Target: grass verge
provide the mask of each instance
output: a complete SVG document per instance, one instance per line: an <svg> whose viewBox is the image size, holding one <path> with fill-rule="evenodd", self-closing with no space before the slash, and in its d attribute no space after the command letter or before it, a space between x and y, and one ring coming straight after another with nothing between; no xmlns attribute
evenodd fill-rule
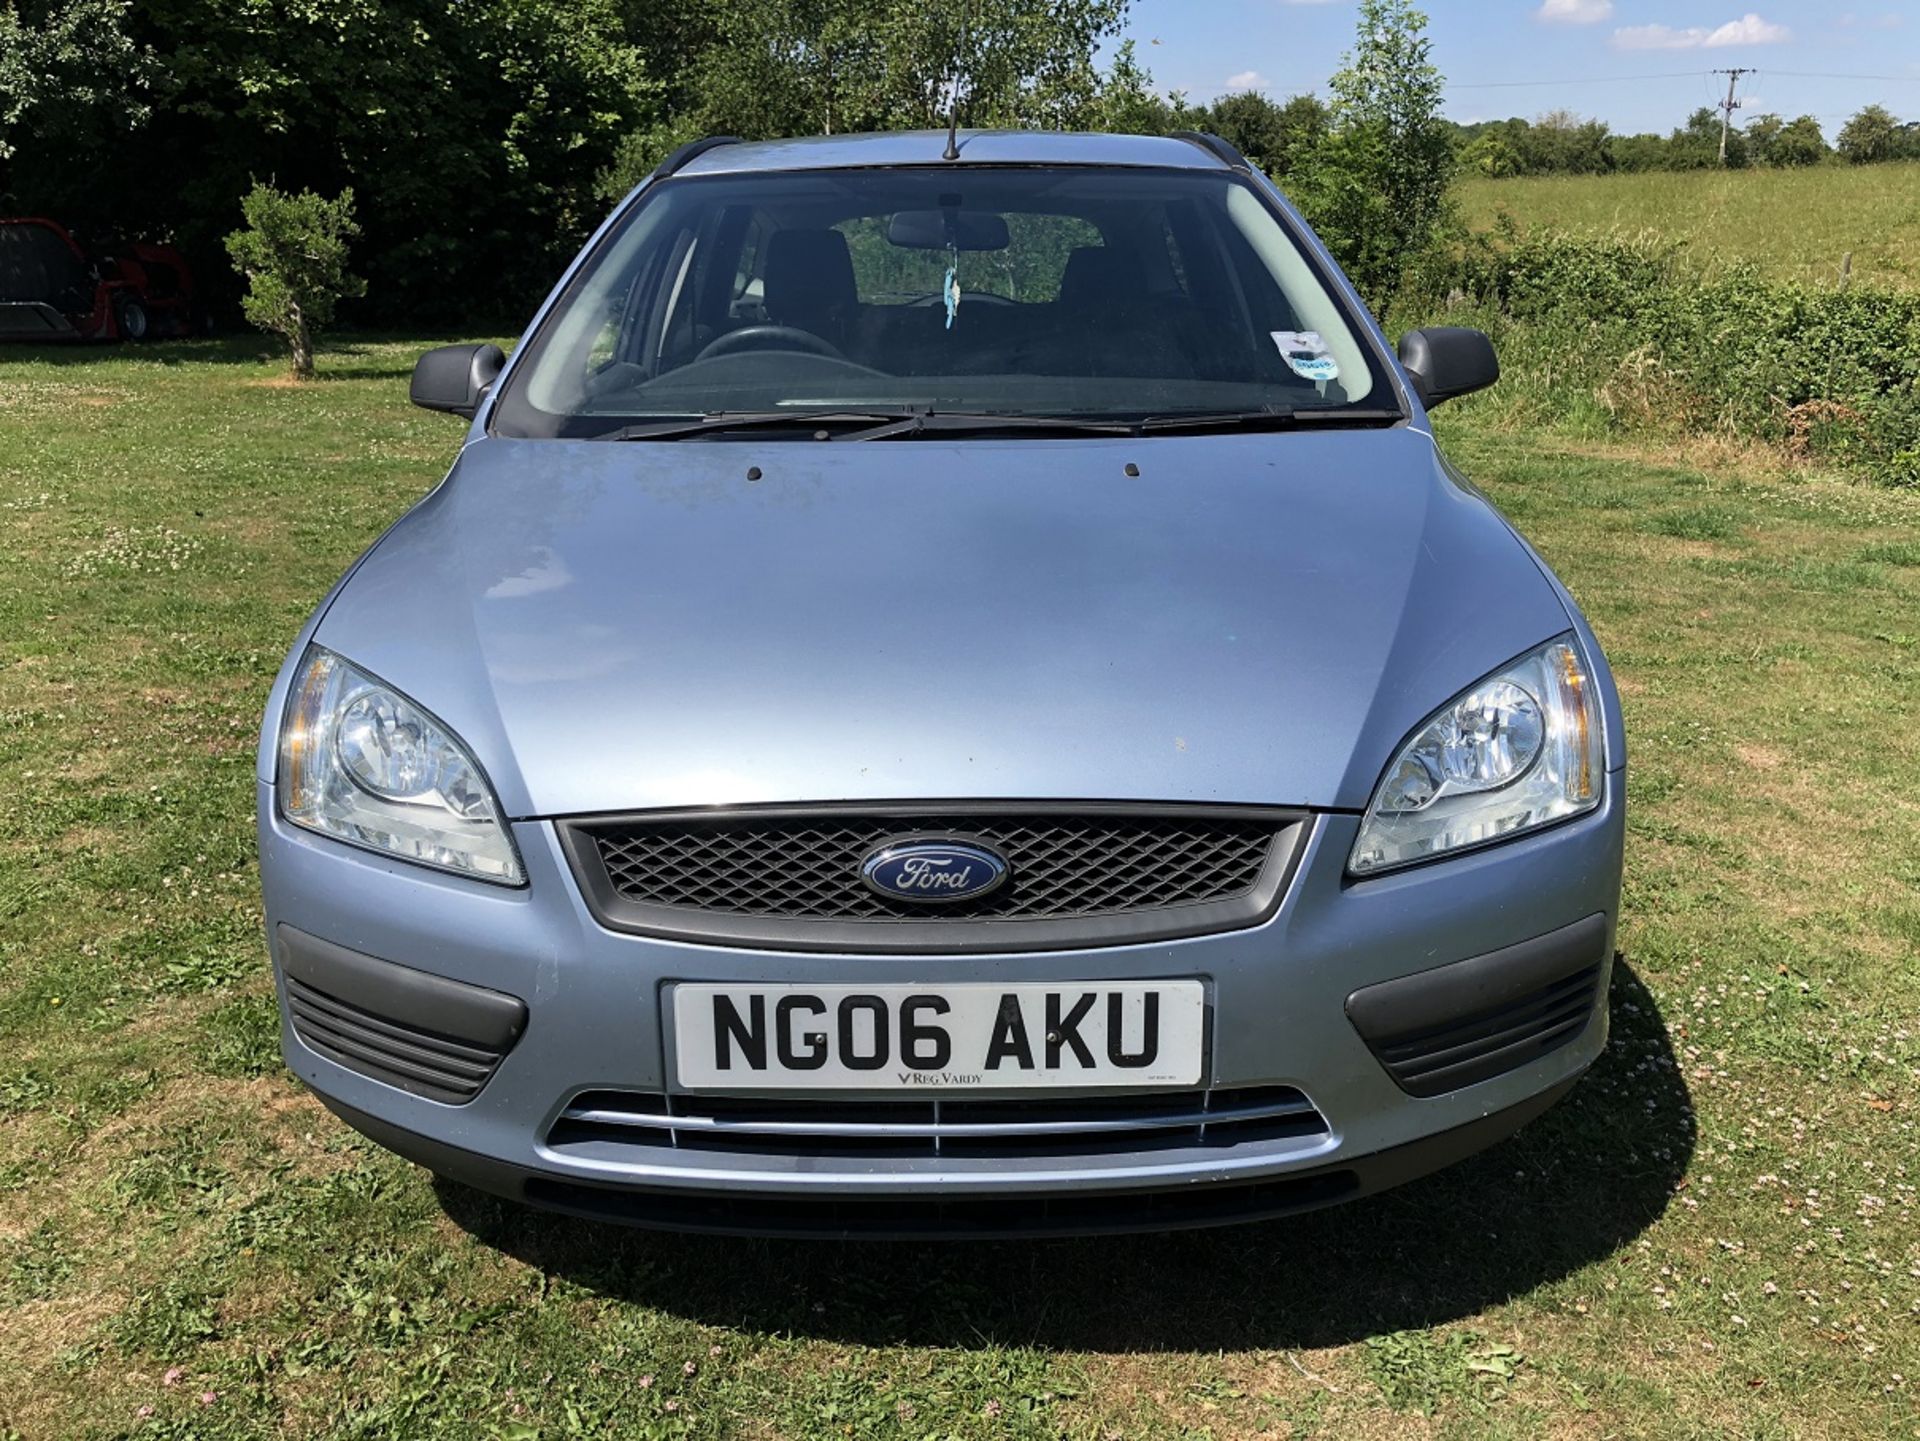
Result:
<svg viewBox="0 0 1920 1441"><path fill-rule="evenodd" d="M1611 1050L1569 1100L1510 1144L1402 1191L1282 1224L1128 1241L861 1248L662 1238L527 1214L434 1183L337 1124L279 1068L251 845L251 764L257 714L288 637L345 564L443 471L459 427L405 405L412 345L368 342L327 351L316 383L287 388L258 344L235 342L0 357L0 1058L0 1433L29 1437L937 1437L1920 1437L1920 1234L1914 1192L1920 914L1920 496L1806 477L1731 450L1653 451L1441 414L1449 451L1530 534L1584 602L1622 679L1633 750L1629 867Z"/></svg>

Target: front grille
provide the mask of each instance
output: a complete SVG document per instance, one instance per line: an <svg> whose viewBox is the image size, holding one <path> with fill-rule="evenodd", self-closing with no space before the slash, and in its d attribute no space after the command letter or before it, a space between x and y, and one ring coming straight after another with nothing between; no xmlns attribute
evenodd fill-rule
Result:
<svg viewBox="0 0 1920 1441"><path fill-rule="evenodd" d="M1316 1139L1328 1133L1325 1120L1301 1091L1274 1086L1070 1098L865 1100L825 1099L792 1100L599 1091L576 1095L548 1133L547 1144L558 1153L616 1161L623 1149L638 1146L793 1157L945 1157L998 1158L1065 1157L1173 1148L1228 1147L1253 1142Z"/></svg>
<svg viewBox="0 0 1920 1441"><path fill-rule="evenodd" d="M1256 882L1274 833L1272 824L1241 820L1064 817L1036 818L972 816L953 821L921 817L610 826L595 831L613 885L622 896L645 903L738 914L843 919L897 918L903 909L868 890L858 877L861 860L879 844L902 835L962 831L999 849L1012 866L1013 883L974 910L1010 918L1092 915L1194 903L1245 894Z"/></svg>
<svg viewBox="0 0 1920 1441"><path fill-rule="evenodd" d="M817 949L968 951L1125 943L1248 926L1271 912L1305 824L1300 813L1247 808L961 808L941 812L847 807L828 809L677 814L570 822L561 828L577 872L602 921L623 929L724 942ZM1011 867L1008 883L981 900L931 911L877 895L860 878L861 861L881 844L920 836L976 840L1001 851Z"/></svg>
<svg viewBox="0 0 1920 1441"><path fill-rule="evenodd" d="M1594 1011L1601 965L1594 964L1503 1004L1452 1019L1442 1026L1371 1042L1379 1058L1402 1088L1416 1097L1434 1096L1511 1071L1573 1041L1584 1031Z"/></svg>
<svg viewBox="0 0 1920 1441"><path fill-rule="evenodd" d="M504 1053L499 1049L453 1039L385 1018L322 992L289 974L284 977L292 1028L305 1046L337 1063L395 1087L442 1102L460 1104L471 1100L493 1074Z"/></svg>

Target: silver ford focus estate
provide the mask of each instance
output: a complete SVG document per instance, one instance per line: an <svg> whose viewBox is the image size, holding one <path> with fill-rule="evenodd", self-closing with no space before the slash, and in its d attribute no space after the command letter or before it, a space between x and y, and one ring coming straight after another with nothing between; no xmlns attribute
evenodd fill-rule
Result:
<svg viewBox="0 0 1920 1441"><path fill-rule="evenodd" d="M1564 587L1435 447L1427 411L1498 376L1488 339L1460 328L1413 331L1394 347L1276 187L1218 139L965 132L686 146L619 207L563 278L515 351L449 346L420 358L413 400L471 421L451 472L352 567L301 632L271 694L257 766L261 869L288 1064L350 1125L441 1175L545 1208L666 1227L845 1236L1161 1228L1288 1213L1393 1185L1495 1142L1562 1097L1601 1050L1623 855L1624 735L1608 666Z"/></svg>

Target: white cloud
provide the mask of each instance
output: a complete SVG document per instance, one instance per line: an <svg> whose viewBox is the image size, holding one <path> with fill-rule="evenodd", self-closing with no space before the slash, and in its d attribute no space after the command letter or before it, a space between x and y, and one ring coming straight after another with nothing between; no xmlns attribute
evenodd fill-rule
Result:
<svg viewBox="0 0 1920 1441"><path fill-rule="evenodd" d="M1664 23L1618 28L1611 39L1615 47L1624 50L1645 50L1693 48L1703 44L1709 32L1701 27L1693 27L1687 30L1676 30Z"/></svg>
<svg viewBox="0 0 1920 1441"><path fill-rule="evenodd" d="M1230 76L1224 81L1226 90L1233 92L1264 89L1267 84L1265 77L1255 70L1247 70Z"/></svg>
<svg viewBox="0 0 1920 1441"><path fill-rule="evenodd" d="M1727 22L1713 29L1701 26L1678 29L1659 23L1618 28L1612 37L1615 47L1627 50L1669 50L1783 43L1791 38L1791 32L1786 26L1767 21L1751 12L1737 20Z"/></svg>
<svg viewBox="0 0 1920 1441"><path fill-rule="evenodd" d="M1544 0L1535 17L1544 22L1580 25L1595 24L1610 18L1613 13L1612 0Z"/></svg>
<svg viewBox="0 0 1920 1441"><path fill-rule="evenodd" d="M1707 47L1772 44L1784 43L1791 39L1791 32L1786 26L1766 21L1756 14L1750 12L1738 20L1727 22L1713 31L1704 42Z"/></svg>

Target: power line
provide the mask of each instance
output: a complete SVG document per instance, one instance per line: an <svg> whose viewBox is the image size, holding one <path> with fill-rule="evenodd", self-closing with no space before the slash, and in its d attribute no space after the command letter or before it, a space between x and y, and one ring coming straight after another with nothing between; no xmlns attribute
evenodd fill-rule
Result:
<svg viewBox="0 0 1920 1441"><path fill-rule="evenodd" d="M1590 84L1634 83L1657 80L1707 77L1728 72L1722 70L1667 72L1625 76L1588 76L1553 79L1483 82L1447 83L1446 90L1459 90L1553 87ZM1860 80L1920 84L1920 75L1907 75L1825 72L1806 72L1765 67L1745 67L1743 73L1770 76L1843 80Z"/></svg>
<svg viewBox="0 0 1920 1441"><path fill-rule="evenodd" d="M1768 68L1753 72L1797 78L1809 78L1903 82L1910 84L1920 84L1920 75L1905 75L1867 74L1825 72L1807 72Z"/></svg>
<svg viewBox="0 0 1920 1441"><path fill-rule="evenodd" d="M1604 83L1624 83L1681 78L1697 78L1713 73L1705 71L1686 71L1632 76L1589 76L1565 79L1494 82L1448 83L1445 88L1451 90L1474 89L1519 88Z"/></svg>

